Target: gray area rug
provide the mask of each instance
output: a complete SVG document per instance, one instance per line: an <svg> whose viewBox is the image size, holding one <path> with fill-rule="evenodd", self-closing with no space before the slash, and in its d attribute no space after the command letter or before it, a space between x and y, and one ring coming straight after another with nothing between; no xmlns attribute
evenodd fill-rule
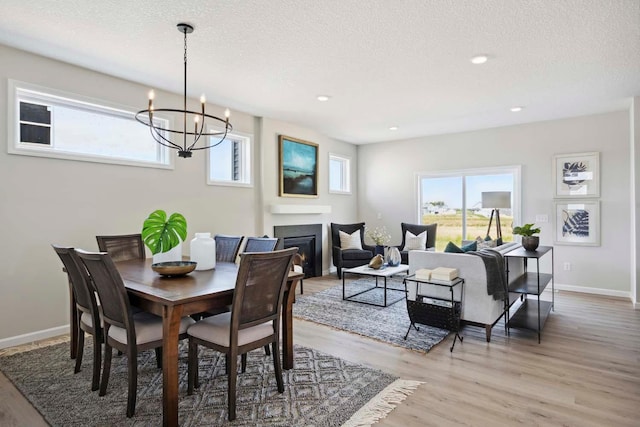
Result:
<svg viewBox="0 0 640 427"><path fill-rule="evenodd" d="M179 421L181 426L340 426L370 400L379 400L382 394L391 394L381 406L400 402L417 387L417 383L393 386L403 381L391 375L334 357L309 348L295 346L294 370L284 371L285 393L278 394L272 360L261 348L249 353L246 373L238 375L237 419L230 424L227 420L227 382L223 355L208 349L200 347L200 388L191 396L186 395L187 377L187 344L183 342L180 349L180 382ZM69 348L67 342L21 353L0 357L0 369L53 426L157 426L162 424L162 371L157 368L153 351L142 352L139 357L138 397L135 416L130 419L126 418L127 380L126 357L114 355L111 375L107 395L102 397L90 391L92 359L91 345L86 346L81 373L73 374L74 361L69 358ZM364 416L374 420L382 418L387 414L375 414L375 410Z"/></svg>
<svg viewBox="0 0 640 427"><path fill-rule="evenodd" d="M293 307L293 313L295 317L311 321L339 329L355 333L399 346L415 350L428 352L433 346L439 343L448 336L449 331L425 325L418 325L418 332L413 327L407 339L403 339L410 325L405 301L400 301L386 307L379 307L351 301L342 300L342 284L313 294L298 296ZM347 296L352 295L371 287L374 280L370 278L364 278L353 280L347 277L346 286ZM383 300L383 289L377 288L358 296L362 300L381 304ZM387 280L387 287L405 290L401 279L393 278ZM388 291L388 302L404 298L404 291Z"/></svg>

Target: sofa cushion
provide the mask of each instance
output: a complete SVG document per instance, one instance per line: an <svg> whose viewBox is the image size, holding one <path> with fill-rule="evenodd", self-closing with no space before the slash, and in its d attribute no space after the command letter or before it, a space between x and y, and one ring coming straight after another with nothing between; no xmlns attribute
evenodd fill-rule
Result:
<svg viewBox="0 0 640 427"><path fill-rule="evenodd" d="M416 236L414 234L407 230L405 234L405 245L403 249L404 251L413 250L425 250L426 246L427 238L427 232L426 230Z"/></svg>
<svg viewBox="0 0 640 427"><path fill-rule="evenodd" d="M346 233L342 231L339 231L340 243L340 247L344 250L351 249L362 250L360 230L356 230L351 234Z"/></svg>

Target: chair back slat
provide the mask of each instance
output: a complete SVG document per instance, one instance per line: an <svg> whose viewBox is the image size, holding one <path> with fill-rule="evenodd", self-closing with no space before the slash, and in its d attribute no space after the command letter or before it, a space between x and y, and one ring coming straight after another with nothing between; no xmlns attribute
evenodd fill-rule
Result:
<svg viewBox="0 0 640 427"><path fill-rule="evenodd" d="M127 235L96 236L98 247L101 252L107 252L111 257L114 262L136 259L145 259L146 255L144 245L141 234L131 234Z"/></svg>
<svg viewBox="0 0 640 427"><path fill-rule="evenodd" d="M74 248L51 245L59 257L63 264L69 277L78 309L91 314L98 313L97 308L97 303L93 286L86 269L76 254Z"/></svg>
<svg viewBox="0 0 640 427"><path fill-rule="evenodd" d="M232 309L232 331L237 324L237 329L242 329L279 318L285 286L292 262L293 256L297 253L298 247L294 247L283 250L259 253L244 253L241 259L234 294Z"/></svg>
<svg viewBox="0 0 640 427"><path fill-rule="evenodd" d="M244 236L237 236L219 235L219 234L214 236L215 241L216 245L216 261L221 262L235 262Z"/></svg>
<svg viewBox="0 0 640 427"><path fill-rule="evenodd" d="M269 252L274 251L276 247L278 242L278 238L260 237L248 237L245 248L244 247L244 252Z"/></svg>

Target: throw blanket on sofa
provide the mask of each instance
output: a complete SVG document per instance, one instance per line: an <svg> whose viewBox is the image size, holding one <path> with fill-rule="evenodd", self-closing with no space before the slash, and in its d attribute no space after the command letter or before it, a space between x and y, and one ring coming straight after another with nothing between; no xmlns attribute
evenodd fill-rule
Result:
<svg viewBox="0 0 640 427"><path fill-rule="evenodd" d="M504 259L501 253L497 251L489 249L483 249L483 250L467 253L481 257L485 266L487 278L487 291L489 295L492 295L494 300L501 300L505 298L506 294L506 275L504 263Z"/></svg>

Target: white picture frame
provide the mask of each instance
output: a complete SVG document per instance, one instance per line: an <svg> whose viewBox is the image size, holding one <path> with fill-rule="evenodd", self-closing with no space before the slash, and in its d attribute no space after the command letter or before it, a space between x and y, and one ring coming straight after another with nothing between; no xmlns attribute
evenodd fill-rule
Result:
<svg viewBox="0 0 640 427"><path fill-rule="evenodd" d="M575 200L561 200L555 201L555 222L554 243L558 245L600 246L600 201L587 199L581 200Z"/></svg>
<svg viewBox="0 0 640 427"><path fill-rule="evenodd" d="M584 153L558 154L553 156L553 166L554 198L571 198L600 197L600 189L599 152L586 152Z"/></svg>

